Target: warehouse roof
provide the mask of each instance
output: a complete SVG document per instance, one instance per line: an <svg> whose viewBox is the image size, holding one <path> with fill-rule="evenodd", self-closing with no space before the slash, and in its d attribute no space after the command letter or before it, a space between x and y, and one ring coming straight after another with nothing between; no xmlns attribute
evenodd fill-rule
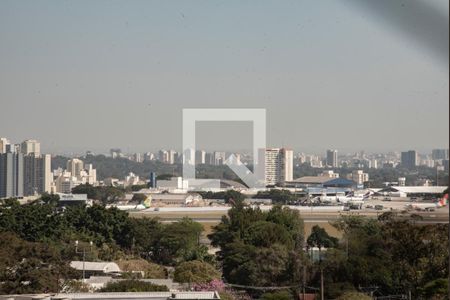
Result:
<svg viewBox="0 0 450 300"><path fill-rule="evenodd" d="M322 184L328 181L332 180L333 179L327 176L304 176L291 181L293 183L313 184Z"/></svg>
<svg viewBox="0 0 450 300"><path fill-rule="evenodd" d="M96 271L96 272L111 273L121 272L120 268L119 267L116 263L112 262L95 262L71 261L70 266L71 267L77 270Z"/></svg>
<svg viewBox="0 0 450 300"><path fill-rule="evenodd" d="M448 187L446 186L391 186L389 187L381 190L380 192L389 191L394 191L403 192L408 194L409 193L413 194L414 193L421 194L425 194L429 193L430 194L436 194L443 193L443 191Z"/></svg>

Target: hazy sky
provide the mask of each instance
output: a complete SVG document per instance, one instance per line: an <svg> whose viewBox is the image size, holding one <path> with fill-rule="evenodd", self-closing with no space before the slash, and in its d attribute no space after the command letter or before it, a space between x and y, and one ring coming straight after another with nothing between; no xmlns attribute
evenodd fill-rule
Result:
<svg viewBox="0 0 450 300"><path fill-rule="evenodd" d="M374 9L351 1L90 1L8 1L0 0L0 135L17 142L27 138L35 138L41 141L44 151L90 151L105 152L114 146L129 151L142 151L163 148L181 149L181 117L183 108L267 108L267 140L269 146L288 146L301 151L323 151L328 148L350 151L365 149L369 151L418 149L424 151L437 147L449 147L449 94L448 59L442 50L448 49L448 1L427 1L436 15L431 21L446 18L447 27L421 36L435 38L428 40L406 30ZM199 138L197 145L207 148L243 149L251 146L250 124L236 124L228 134L224 125L199 124L199 134L214 136ZM400 20L406 20L418 1L396 2ZM420 22L422 14L415 12L412 18L419 27L429 21Z"/></svg>

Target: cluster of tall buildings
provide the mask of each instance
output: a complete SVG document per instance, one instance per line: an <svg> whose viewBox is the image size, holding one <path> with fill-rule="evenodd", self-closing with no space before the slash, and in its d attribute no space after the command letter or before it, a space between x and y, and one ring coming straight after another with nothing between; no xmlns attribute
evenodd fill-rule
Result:
<svg viewBox="0 0 450 300"><path fill-rule="evenodd" d="M112 158L127 158L131 160L136 162L151 161L157 161L168 164L188 164L192 165L196 164L217 165L223 165L227 157L226 152L222 151L218 151L208 152L201 150L188 149L183 152L185 153L178 152L174 150L160 150L156 153L148 152L143 154L139 153L135 153L131 155L126 155L122 153L120 149L111 149L110 152ZM242 156L238 153L232 153L240 160Z"/></svg>
<svg viewBox="0 0 450 300"><path fill-rule="evenodd" d="M416 150L412 150L401 152L401 160L400 162L401 166L407 169L413 169L420 165L430 167L435 167L444 169L448 171L449 165L449 149L433 149L430 155L419 155Z"/></svg>
<svg viewBox="0 0 450 300"><path fill-rule="evenodd" d="M51 191L52 180L51 165L51 156L47 154L41 154L40 149L40 143L35 140L27 140L19 144L12 144L5 138L0 138L0 198L19 197L30 196Z"/></svg>
<svg viewBox="0 0 450 300"><path fill-rule="evenodd" d="M40 144L38 141L30 139L18 144L11 143L5 138L0 138L0 198L18 198L39 195L45 192L50 193L71 193L71 190L78 185L88 183L92 185L97 185L97 179L96 171L91 164L85 164L82 160L75 158L67 160L66 169L60 168L52 171L50 154L42 154Z"/></svg>
<svg viewBox="0 0 450 300"><path fill-rule="evenodd" d="M94 186L98 184L97 180L97 176L96 169L94 169L92 164L86 164L81 160L77 158L72 158L67 161L66 165L66 169L60 168L53 171L53 177L54 179L51 190L52 192L61 193L70 193L73 188L81 184L89 184Z"/></svg>
<svg viewBox="0 0 450 300"><path fill-rule="evenodd" d="M294 158L296 165L307 164L315 168L342 168L340 167L355 169L375 168L394 167L400 166L407 169L413 169L419 166L424 166L432 168L439 168L448 171L449 153L449 149L433 149L431 153L425 154L420 154L415 150L399 152L376 153L366 154L363 150L355 153L338 155L338 150L327 150L324 156L314 155L302 153L297 154Z"/></svg>

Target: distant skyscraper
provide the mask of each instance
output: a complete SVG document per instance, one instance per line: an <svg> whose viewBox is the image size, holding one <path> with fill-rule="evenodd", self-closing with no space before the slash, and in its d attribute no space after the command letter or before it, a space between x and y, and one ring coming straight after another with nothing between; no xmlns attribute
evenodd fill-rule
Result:
<svg viewBox="0 0 450 300"><path fill-rule="evenodd" d="M170 164L172 164L176 163L177 159L178 156L176 151L172 150L169 150L168 153L168 161L166 161Z"/></svg>
<svg viewBox="0 0 450 300"><path fill-rule="evenodd" d="M24 196L29 196L37 194L41 194L45 192L50 192L51 190L52 175L51 170L51 156L47 155L35 156L33 153L28 155L24 155L24 164L23 162L24 170L24 174L23 188Z"/></svg>
<svg viewBox="0 0 450 300"><path fill-rule="evenodd" d="M207 152L205 155L205 164L212 165L214 164L214 157L213 153L211 153Z"/></svg>
<svg viewBox="0 0 450 300"><path fill-rule="evenodd" d="M418 158L417 152L414 150L409 150L411 151L401 152L401 163L402 167L409 169L412 169L416 167L417 166Z"/></svg>
<svg viewBox="0 0 450 300"><path fill-rule="evenodd" d="M336 150L327 150L326 161L326 165L330 167L337 168L338 166L338 151Z"/></svg>
<svg viewBox="0 0 450 300"><path fill-rule="evenodd" d="M258 164L259 172L264 172L265 185L274 185L278 183L282 183L286 181L293 181L293 151L289 149L281 148L267 148L265 149L260 149L258 156Z"/></svg>
<svg viewBox="0 0 450 300"><path fill-rule="evenodd" d="M205 164L206 162L206 152L202 150L197 150L196 153L196 158L195 160L196 164Z"/></svg>
<svg viewBox="0 0 450 300"><path fill-rule="evenodd" d="M110 153L112 158L117 158L122 157L122 154L121 149L115 148L114 149L110 149Z"/></svg>
<svg viewBox="0 0 450 300"><path fill-rule="evenodd" d="M158 153L158 160L164 163L168 163L169 161L169 155L168 151L164 150L160 150Z"/></svg>
<svg viewBox="0 0 450 300"><path fill-rule="evenodd" d="M133 156L133 160L136 162L141 163L143 161L141 153L135 153Z"/></svg>
<svg viewBox="0 0 450 300"><path fill-rule="evenodd" d="M66 166L66 170L71 173L72 176L79 177L81 176L81 172L84 168L84 163L82 160L75 158L68 160Z"/></svg>
<svg viewBox="0 0 450 300"><path fill-rule="evenodd" d="M213 154L213 160L214 158L213 164L216 165L223 165L225 162L226 156L225 152L221 152L215 151Z"/></svg>
<svg viewBox="0 0 450 300"><path fill-rule="evenodd" d="M433 149L432 152L432 159L435 160L440 160L449 159L449 150L447 149Z"/></svg>
<svg viewBox="0 0 450 300"><path fill-rule="evenodd" d="M155 155L153 153L149 152L148 152L144 154L144 160L147 161L151 161L155 159Z"/></svg>
<svg viewBox="0 0 450 300"><path fill-rule="evenodd" d="M0 198L23 197L24 177L23 154L19 153L14 153L11 152L7 153L0 154Z"/></svg>
<svg viewBox="0 0 450 300"><path fill-rule="evenodd" d="M183 153L182 159L182 163L184 164L193 165L196 163L198 163L196 160L196 153L194 149L190 148L189 149L185 149Z"/></svg>
<svg viewBox="0 0 450 300"><path fill-rule="evenodd" d="M37 157L38 156L40 156L40 144L38 141L30 139L31 140L25 140L21 145L21 153L23 153L25 155L33 154Z"/></svg>
<svg viewBox="0 0 450 300"><path fill-rule="evenodd" d="M5 138L0 138L0 154L2 153L6 153L6 148L7 148L6 146L10 144L8 140Z"/></svg>

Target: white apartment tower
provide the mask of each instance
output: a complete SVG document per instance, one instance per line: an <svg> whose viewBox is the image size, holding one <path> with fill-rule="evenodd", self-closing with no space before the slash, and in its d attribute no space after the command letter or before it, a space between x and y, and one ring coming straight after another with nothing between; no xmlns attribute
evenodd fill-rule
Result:
<svg viewBox="0 0 450 300"><path fill-rule="evenodd" d="M265 185L274 185L278 183L282 183L286 181L293 181L293 151L289 149L283 148L267 148L265 149L260 149L258 157L259 172L264 172Z"/></svg>
<svg viewBox="0 0 450 300"><path fill-rule="evenodd" d="M33 154L37 157L40 156L40 144L39 142L35 140L29 139L30 140L25 140L21 145L21 153L23 153L25 155Z"/></svg>
<svg viewBox="0 0 450 300"><path fill-rule="evenodd" d="M0 138L0 154L2 153L6 153L6 146L10 144L10 142L6 139L8 138Z"/></svg>
<svg viewBox="0 0 450 300"><path fill-rule="evenodd" d="M82 160L75 158L68 160L66 166L66 170L72 174L72 176L80 177L81 176L81 172L84 168L84 164Z"/></svg>

